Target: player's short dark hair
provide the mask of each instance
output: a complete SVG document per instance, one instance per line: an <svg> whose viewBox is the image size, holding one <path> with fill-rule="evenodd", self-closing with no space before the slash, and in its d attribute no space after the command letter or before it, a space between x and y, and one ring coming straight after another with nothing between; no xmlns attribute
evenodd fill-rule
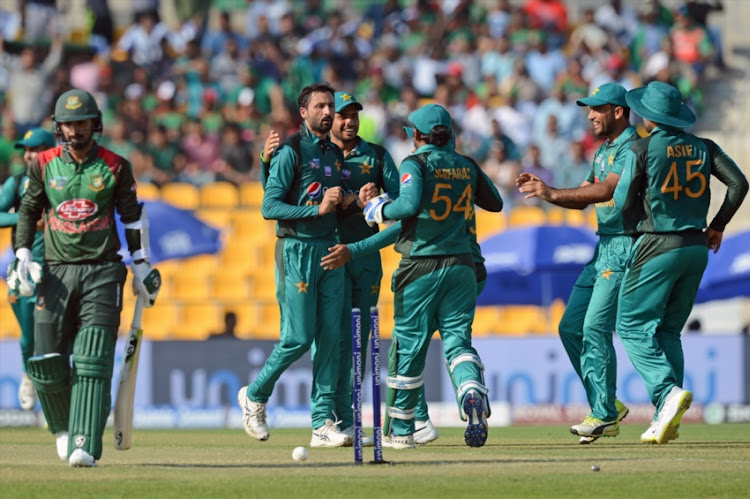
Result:
<svg viewBox="0 0 750 499"><path fill-rule="evenodd" d="M330 93L332 97L335 93L335 89L326 83L314 83L303 88L298 97L298 108L307 108L309 104L311 97L313 93Z"/></svg>
<svg viewBox="0 0 750 499"><path fill-rule="evenodd" d="M446 145L449 141L451 137L452 133L451 129L444 126L438 125L432 128L431 134L423 135L423 139L426 143L434 145L440 147Z"/></svg>

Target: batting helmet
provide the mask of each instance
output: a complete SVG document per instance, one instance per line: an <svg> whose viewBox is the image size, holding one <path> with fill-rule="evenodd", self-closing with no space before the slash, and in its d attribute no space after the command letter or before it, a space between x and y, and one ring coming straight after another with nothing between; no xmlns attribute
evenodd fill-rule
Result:
<svg viewBox="0 0 750 499"><path fill-rule="evenodd" d="M73 89L62 94L58 99L55 106L54 114L52 117L53 121L60 123L101 118L101 113L93 96L85 90Z"/></svg>

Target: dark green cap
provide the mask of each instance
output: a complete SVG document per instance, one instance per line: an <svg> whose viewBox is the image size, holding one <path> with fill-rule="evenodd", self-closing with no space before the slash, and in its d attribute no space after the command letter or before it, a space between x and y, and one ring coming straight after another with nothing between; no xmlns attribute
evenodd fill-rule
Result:
<svg viewBox="0 0 750 499"><path fill-rule="evenodd" d="M428 104L409 114L408 120L413 123L413 127L404 127L404 129L409 136L413 138L413 128L415 128L423 134L430 134L435 126L443 126L450 129L452 125L452 120L448 111L443 107L437 104Z"/></svg>
<svg viewBox="0 0 750 499"><path fill-rule="evenodd" d="M624 107L629 107L625 99L626 89L618 83L613 82L604 84L594 89L591 96L576 101L578 106L589 106L593 107L608 104Z"/></svg>
<svg viewBox="0 0 750 499"><path fill-rule="evenodd" d="M17 149L26 148L33 148L44 145L50 148L56 146L56 141L54 135L50 132L42 128L36 128L26 132L22 140L15 143L14 147Z"/></svg>
<svg viewBox="0 0 750 499"><path fill-rule="evenodd" d="M350 105L354 105L358 110L362 110L363 108L362 104L358 102L356 98L352 95L348 93L344 92L337 92L334 94L335 106L335 112L340 113L344 109Z"/></svg>
<svg viewBox="0 0 750 499"><path fill-rule="evenodd" d="M93 96L84 90L74 89L66 92L61 95L56 102L53 120L59 123L84 120L86 119L99 118L101 115L97 104Z"/></svg>

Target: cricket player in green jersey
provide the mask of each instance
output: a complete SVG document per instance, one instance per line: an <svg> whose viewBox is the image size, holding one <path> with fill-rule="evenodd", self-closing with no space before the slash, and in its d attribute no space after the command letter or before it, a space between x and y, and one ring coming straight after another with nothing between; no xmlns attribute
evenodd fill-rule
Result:
<svg viewBox="0 0 750 499"><path fill-rule="evenodd" d="M401 229L401 222L399 221L384 230L364 239L347 244L340 244L333 248L329 254L324 257L321 263L325 269L332 269L367 256L396 243ZM419 398L415 414L415 421L414 444L419 445L424 445L439 438L439 433L429 418L429 414L424 392L424 385L419 390ZM481 249L476 236L476 215L467 222L471 240L472 254L477 282L477 297L485 287L487 274ZM492 194L488 200L479 195L475 201L478 206L488 205L492 207L500 196L492 182L486 176L480 168L477 172L478 182L484 182L487 186L488 191Z"/></svg>
<svg viewBox="0 0 750 499"><path fill-rule="evenodd" d="M643 118L645 127L650 135L634 142L626 153L623 179L614 194L615 205L626 215L632 213L639 217L638 230L643 234L634 245L620 291L616 329L635 368L643 379L656 412L650 427L641 435L641 442L665 444L677 437L682 416L691 405L693 394L683 388L684 360L680 335L693 305L708 259L709 250L719 251L724 231L747 194L748 182L734 161L713 141L685 132L696 120L695 115L682 101L679 91L669 84L657 81L627 93L626 99L631 109ZM711 222L707 225L707 215L710 203L710 175L717 177L727 188L723 203Z"/></svg>
<svg viewBox="0 0 750 499"><path fill-rule="evenodd" d="M359 124L359 112L363 107L352 94L337 91L334 95L335 111L330 140L344 152L344 161L341 171L341 184L344 190L343 208L339 217L339 244L352 243L366 238L378 232L378 227L368 225L362 216L363 200L378 195L383 190L393 199L397 199L399 190L398 170L390 154L381 146L365 141L358 136ZM352 397L353 372L352 357L352 332L351 309L356 307L363 311L364 316L361 333L361 344L362 358L366 359L367 348L370 331L369 310L378 303L381 280L383 275L380 254L376 252L367 257L348 262L345 267L344 308L341 317L341 335L339 359L339 377L336 392L336 412L344 432L353 439L354 435ZM365 362L362 362L362 373L364 377ZM360 189L369 190L360 196ZM365 439L365 445L372 443Z"/></svg>
<svg viewBox="0 0 750 499"><path fill-rule="evenodd" d="M265 191L261 210L265 219L277 220L276 267L277 297L281 312L280 338L256 379L249 386L239 389L238 401L243 413L243 424L246 432L255 439L265 441L269 436L266 414L266 404L280 375L315 344L311 401L312 429L311 447L340 447L352 442L338 427L335 414L339 364L340 325L343 305L344 269L326 271L320 267L319 261L337 241L337 207L343 200L340 168L343 164L343 156L339 148L328 140L334 113L334 88L317 83L306 87L299 94L298 103L303 122L298 133L289 138L273 155L265 182Z"/></svg>
<svg viewBox="0 0 750 499"><path fill-rule="evenodd" d="M27 361L27 372L35 387L50 431L56 435L59 457L75 467L93 467L102 454L102 437L111 406L111 380L113 372L115 342L120 323L122 296L127 270L118 253L120 246L114 219L116 208L124 225L128 248L133 258L134 289L147 308L154 304L160 283L158 273L150 269L148 247L142 246L147 228L138 200L131 166L127 160L98 145L93 137L102 131L101 114L93 97L86 91L74 89L61 94L56 103L53 118L56 135L61 145L38 154L28 169L29 183L20 207L16 236L16 258L12 266L21 294L31 290L31 281L38 284L35 311L35 355ZM31 248L35 239L37 223L43 214L44 218L45 244L43 276L34 271Z"/></svg>
<svg viewBox="0 0 750 499"><path fill-rule="evenodd" d="M26 363L33 354L34 348L34 328L33 315L36 296L35 290L30 296L23 296L17 290L9 289L9 301L20 326L20 345L22 356L22 366L24 374L18 390L18 398L21 408L25 410L33 410L36 405L37 397L33 384L26 373ZM12 176L5 181L0 192L0 227L11 227L11 240L15 248L16 228L21 200L28 183L28 178L25 172ZM38 153L55 146L56 142L53 134L41 128L37 128L28 131L20 141L15 144L15 149L24 148L23 160L28 167L36 157ZM33 262L42 267L44 255L44 243L43 228L39 225L31 249ZM15 212L9 212L12 207Z"/></svg>
<svg viewBox="0 0 750 499"><path fill-rule="evenodd" d="M385 193L370 200L365 208L365 217L368 223L381 223L385 220L401 220L402 224L395 249L403 255L393 278L395 324L389 356L388 394L384 438L393 448L414 448L415 417L429 340L435 328L439 329L443 342L445 356L463 414L468 423L464 438L468 446L483 446L487 438L487 391L483 377L483 365L471 343L471 331L476 299L476 283L468 222L474 215L474 197L493 196L478 179L476 162L453 151L451 116L442 106L429 103L408 116L414 127L406 129L416 145L415 153L403 160L400 170L401 182L399 198L392 202ZM503 203L498 195L490 211L500 211Z"/></svg>
<svg viewBox="0 0 750 499"><path fill-rule="evenodd" d="M574 286L559 326L559 335L573 367L583 383L591 411L580 423L569 428L572 434L579 435L579 443L588 444L603 436L613 437L619 434L619 422L628 414L628 408L616 398L616 355L612 338L617 312L617 300L628 257L635 238L637 221L634 217L626 218L615 205L612 199L615 188L621 180L625 152L638 135L629 122L630 111L625 99L626 90L618 83L606 83L595 89L589 97L577 101L578 106L589 106L589 117L595 135L607 139L596 151L591 172L578 188L558 189L547 186L536 176L523 172L516 181L525 198L539 197L553 204L570 209L581 209L595 203L599 238L592 259L585 266Z"/></svg>

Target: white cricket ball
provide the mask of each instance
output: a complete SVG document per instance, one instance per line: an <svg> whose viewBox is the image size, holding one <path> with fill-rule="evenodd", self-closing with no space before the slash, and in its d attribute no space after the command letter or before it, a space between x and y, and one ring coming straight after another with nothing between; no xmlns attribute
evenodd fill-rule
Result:
<svg viewBox="0 0 750 499"><path fill-rule="evenodd" d="M591 471L597 472L600 471L600 467L596 465L595 465L591 467Z"/></svg>
<svg viewBox="0 0 750 499"><path fill-rule="evenodd" d="M294 449L292 453L292 457L295 461L300 462L307 460L308 456L308 452L306 448L301 446L299 446Z"/></svg>

